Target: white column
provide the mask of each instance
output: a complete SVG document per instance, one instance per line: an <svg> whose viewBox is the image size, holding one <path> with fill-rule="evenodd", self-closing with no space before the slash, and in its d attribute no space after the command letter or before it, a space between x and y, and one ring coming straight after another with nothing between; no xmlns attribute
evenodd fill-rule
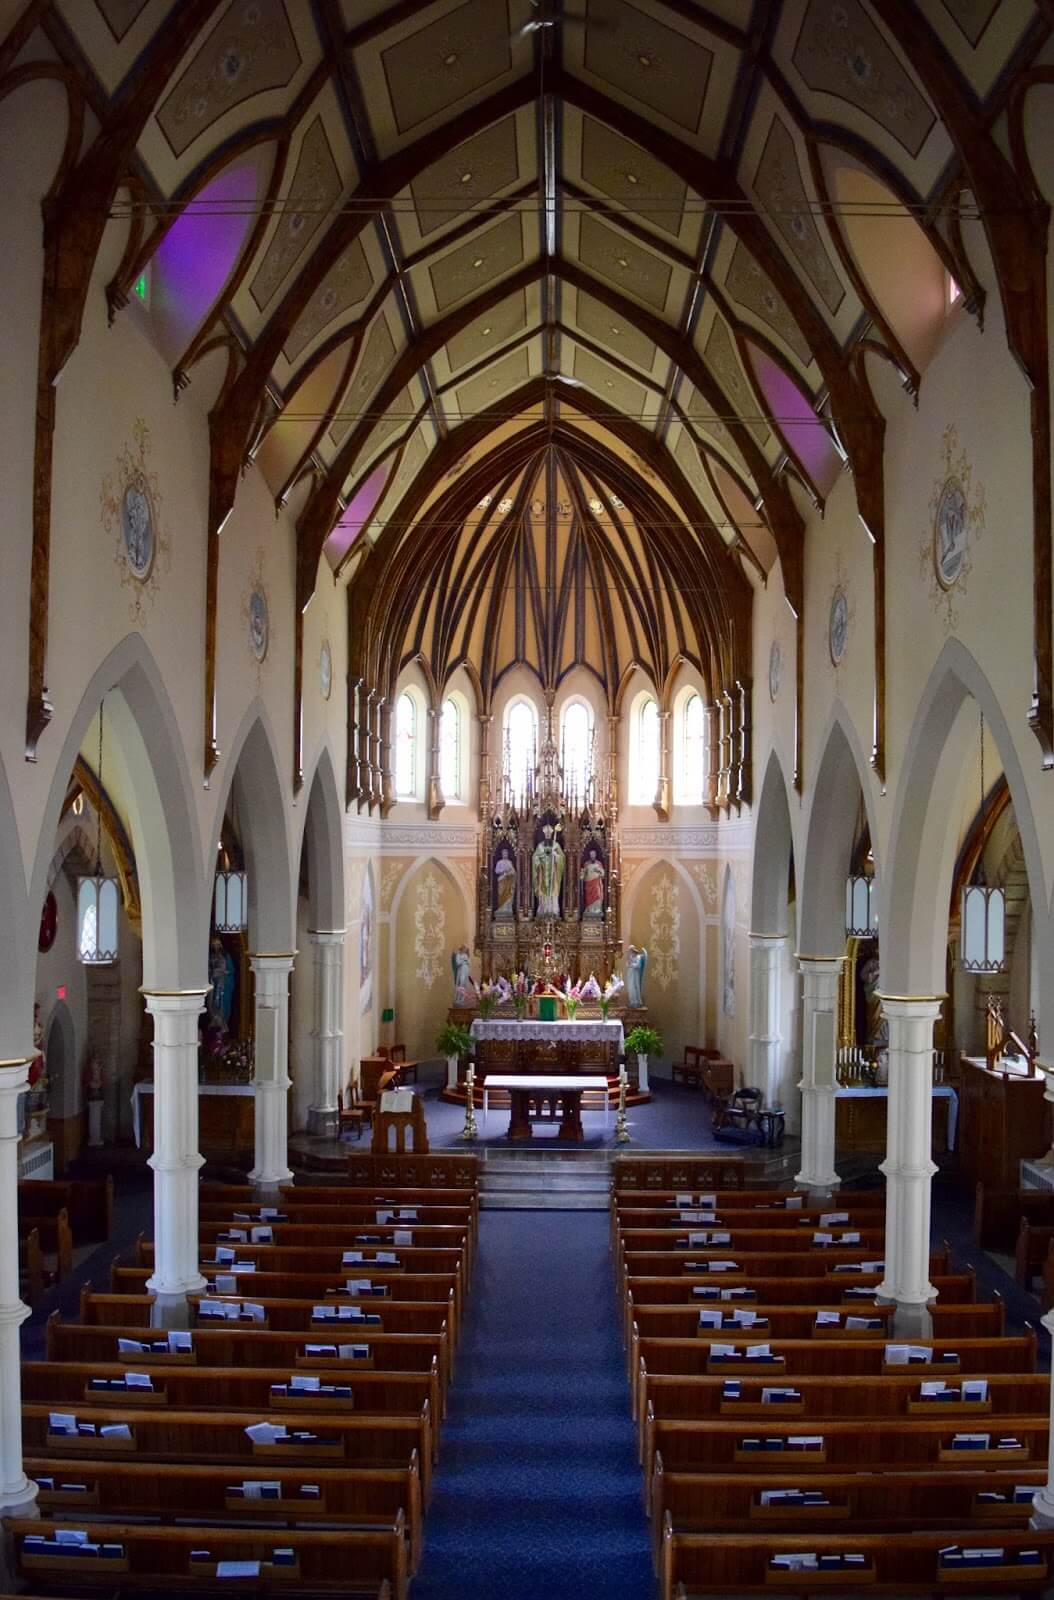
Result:
<svg viewBox="0 0 1054 1600"><path fill-rule="evenodd" d="M291 1179L292 1173L287 1163L288 1123L288 1093L291 1083L288 1073L289 977L295 958L293 954L250 954L250 960L255 979L255 1069L255 1164L249 1175L250 1181L259 1186L274 1187Z"/></svg>
<svg viewBox="0 0 1054 1600"><path fill-rule="evenodd" d="M841 1182L835 1168L835 1113L838 986L844 957L798 957L803 979L802 1029L801 1128L801 1169L795 1180L799 1186L826 1192Z"/></svg>
<svg viewBox="0 0 1054 1600"><path fill-rule="evenodd" d="M1033 1509L1030 1525L1033 1529L1046 1530L1054 1529L1054 1381L1050 1387L1050 1430L1048 1448L1048 1477L1046 1482L1037 1492L1033 1501ZM1054 1339L1054 1309L1040 1319L1050 1338Z"/></svg>
<svg viewBox="0 0 1054 1600"><path fill-rule="evenodd" d="M763 1089L765 1106L779 1106L781 1097L780 1063L782 996L782 971L786 939L783 935L758 934L753 932L749 934L750 956L750 1083Z"/></svg>
<svg viewBox="0 0 1054 1600"><path fill-rule="evenodd" d="M337 1131L337 1093L342 1089L343 1049L344 944L345 930L309 930L307 934L313 950L314 993L314 1020L311 1032L314 1043L314 1098L309 1110L309 1131L314 1134L334 1137Z"/></svg>
<svg viewBox="0 0 1054 1600"><path fill-rule="evenodd" d="M198 1021L208 990L154 991L142 989L146 1007L153 1020L154 1151L148 1162L154 1172L154 1271L146 1286L161 1302L154 1310L159 1321L167 1321L167 1307L206 1286L198 1267L198 1173L204 1161L198 1150Z"/></svg>
<svg viewBox="0 0 1054 1600"><path fill-rule="evenodd" d="M881 1168L886 1177L886 1234L884 1279L875 1294L896 1304L894 1323L898 1335L928 1337L933 1323L926 1306L937 1296L929 1278L931 1196L932 1176L937 1169L931 1157L932 1131L933 1024L940 1013L940 1001L934 997L882 997L883 1014L889 1025L889 1090L887 1116L887 1154Z"/></svg>
<svg viewBox="0 0 1054 1600"><path fill-rule="evenodd" d="M5 1515L33 1515L37 1486L24 1473L22 1455L21 1400L19 1327L30 1313L19 1294L17 1101L20 1093L26 1089L31 1058L0 1061L0 1511Z"/></svg>

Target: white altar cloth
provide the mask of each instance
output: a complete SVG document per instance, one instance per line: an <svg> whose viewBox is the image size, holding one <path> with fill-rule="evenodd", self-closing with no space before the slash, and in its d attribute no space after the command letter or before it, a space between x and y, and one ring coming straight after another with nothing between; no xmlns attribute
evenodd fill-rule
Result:
<svg viewBox="0 0 1054 1600"><path fill-rule="evenodd" d="M131 1096L134 1140L137 1147L141 1147L141 1096L146 1095L154 1096L155 1088L153 1080L144 1080L135 1084ZM234 1097L254 1095L256 1087L252 1084L238 1083L227 1084L207 1083L198 1083L198 1096L219 1095Z"/></svg>
<svg viewBox="0 0 1054 1600"><path fill-rule="evenodd" d="M956 1146L958 1107L958 1094L950 1085L934 1085L932 1091L933 1098L948 1098L950 1102L948 1110L948 1122L947 1126L949 1150L954 1150ZM840 1086L836 1092L836 1098L857 1098L881 1096L888 1097L888 1087L859 1085Z"/></svg>
<svg viewBox="0 0 1054 1600"><path fill-rule="evenodd" d="M487 1126L489 1089L550 1091L573 1090L594 1090L602 1092L604 1096L603 1112L605 1130L608 1125L609 1109L607 1093L608 1081L604 1075L497 1074L487 1076L483 1085L483 1122Z"/></svg>
<svg viewBox="0 0 1054 1600"><path fill-rule="evenodd" d="M475 1018L469 1032L474 1039L550 1042L568 1041L591 1043L616 1044L619 1057L624 1052L624 1033L621 1021L587 1018L571 1020L543 1021L522 1019L502 1020Z"/></svg>

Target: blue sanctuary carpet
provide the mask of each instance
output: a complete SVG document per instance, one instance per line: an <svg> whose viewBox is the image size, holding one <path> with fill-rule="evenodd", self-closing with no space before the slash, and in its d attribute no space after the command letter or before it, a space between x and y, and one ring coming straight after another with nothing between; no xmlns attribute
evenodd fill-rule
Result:
<svg viewBox="0 0 1054 1600"><path fill-rule="evenodd" d="M609 1600L648 1600L655 1589L618 1324L605 1214L485 1212L480 1217L480 1249L449 1401L432 1501L425 1521L423 1562L412 1588L413 1600L555 1600L599 1596Z"/></svg>

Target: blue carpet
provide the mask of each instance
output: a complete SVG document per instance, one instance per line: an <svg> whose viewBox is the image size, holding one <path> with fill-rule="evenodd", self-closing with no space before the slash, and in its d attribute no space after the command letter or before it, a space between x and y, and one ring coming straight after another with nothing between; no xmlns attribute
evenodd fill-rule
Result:
<svg viewBox="0 0 1054 1600"><path fill-rule="evenodd" d="M413 1600L563 1600L575 1596L604 1596L606 1600L647 1600L654 1587L626 1378L617 1328L614 1283L607 1245L607 1217L595 1214L483 1212L480 1222L480 1246L428 1515L422 1566L412 1588Z"/></svg>

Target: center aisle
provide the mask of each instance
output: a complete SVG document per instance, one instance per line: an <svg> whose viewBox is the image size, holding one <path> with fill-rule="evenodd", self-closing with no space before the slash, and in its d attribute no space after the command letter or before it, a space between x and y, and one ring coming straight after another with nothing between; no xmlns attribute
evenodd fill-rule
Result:
<svg viewBox="0 0 1054 1600"><path fill-rule="evenodd" d="M616 1310L606 1212L484 1212L480 1216L479 1248L430 1506L425 1519L423 1563L410 1591L414 1600L560 1600L603 1594L606 1600L646 1600L653 1592L652 1568Z"/></svg>

